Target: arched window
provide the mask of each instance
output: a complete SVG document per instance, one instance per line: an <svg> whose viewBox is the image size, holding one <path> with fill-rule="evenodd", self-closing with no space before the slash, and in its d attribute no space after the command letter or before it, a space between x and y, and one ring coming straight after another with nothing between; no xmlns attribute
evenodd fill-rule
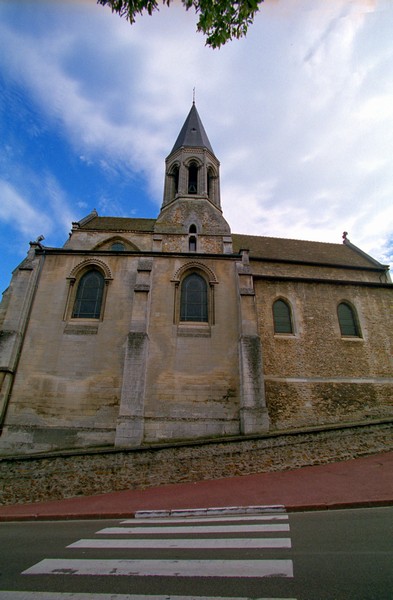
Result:
<svg viewBox="0 0 393 600"><path fill-rule="evenodd" d="M188 193L191 194L197 194L198 188L198 166L196 162L191 162L188 168Z"/></svg>
<svg viewBox="0 0 393 600"><path fill-rule="evenodd" d="M214 178L213 173L211 168L208 168L207 173L207 193L209 198L212 198L214 194L213 193L213 183L214 185L213 178Z"/></svg>
<svg viewBox="0 0 393 600"><path fill-rule="evenodd" d="M125 249L125 245L121 242L115 242L111 245L110 249L113 251L124 251Z"/></svg>
<svg viewBox="0 0 393 600"><path fill-rule="evenodd" d="M288 303L281 299L274 301L273 308L274 333L280 333L293 334L293 325L292 320L291 309Z"/></svg>
<svg viewBox="0 0 393 600"><path fill-rule="evenodd" d="M361 337L360 333L360 329L356 313L354 309L346 302L343 302L338 305L337 311L341 334L342 336Z"/></svg>
<svg viewBox="0 0 393 600"><path fill-rule="evenodd" d="M72 318L87 318L96 319L100 318L102 303L105 282L102 274L96 268L85 273L82 277L79 282L72 314Z"/></svg>
<svg viewBox="0 0 393 600"><path fill-rule="evenodd" d="M189 251L194 252L196 252L197 248L197 239L195 235L191 235L189 238Z"/></svg>
<svg viewBox="0 0 393 600"><path fill-rule="evenodd" d="M176 165L173 169L172 173L174 185L174 194L176 194L178 193L179 181L179 167Z"/></svg>
<svg viewBox="0 0 393 600"><path fill-rule="evenodd" d="M208 322L208 301L207 284L204 278L200 275L196 273L192 273L184 279L181 285L180 321Z"/></svg>
<svg viewBox="0 0 393 600"><path fill-rule="evenodd" d="M197 248L197 237L195 234L197 233L197 229L195 224L191 224L189 228L189 251L194 252L196 252Z"/></svg>

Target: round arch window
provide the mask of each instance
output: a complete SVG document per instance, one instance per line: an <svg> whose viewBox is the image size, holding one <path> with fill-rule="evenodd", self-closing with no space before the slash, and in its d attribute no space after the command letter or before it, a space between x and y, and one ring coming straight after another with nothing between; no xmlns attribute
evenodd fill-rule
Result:
<svg viewBox="0 0 393 600"><path fill-rule="evenodd" d="M86 272L81 278L78 285L75 301L72 314L72 318L85 318L100 319L105 281L101 272L96 269L93 269Z"/></svg>
<svg viewBox="0 0 393 600"><path fill-rule="evenodd" d="M124 251L125 249L125 245L121 242L115 242L110 246L111 251Z"/></svg>
<svg viewBox="0 0 393 600"><path fill-rule="evenodd" d="M193 273L184 278L181 287L180 320L181 321L208 322L208 293L207 284L204 278L197 273Z"/></svg>

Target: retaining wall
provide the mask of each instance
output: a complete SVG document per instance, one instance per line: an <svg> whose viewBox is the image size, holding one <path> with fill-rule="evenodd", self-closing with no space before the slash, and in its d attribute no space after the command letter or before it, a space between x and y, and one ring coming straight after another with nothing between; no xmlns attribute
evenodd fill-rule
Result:
<svg viewBox="0 0 393 600"><path fill-rule="evenodd" d="M43 501L83 495L91 495L128 489L141 489L153 486L283 470L344 460L386 451L393 449L392 422L386 420L365 424L352 424L341 427L335 426L259 436L204 441L128 449L109 449L60 452L42 455L7 457L0 459L0 503L9 504Z"/></svg>

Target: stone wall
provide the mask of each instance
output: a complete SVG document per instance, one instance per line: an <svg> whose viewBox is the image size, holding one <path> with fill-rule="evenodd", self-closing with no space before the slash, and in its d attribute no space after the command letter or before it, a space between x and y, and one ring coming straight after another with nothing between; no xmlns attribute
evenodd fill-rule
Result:
<svg viewBox="0 0 393 600"><path fill-rule="evenodd" d="M227 435L237 435L239 431L239 399L240 393L238 347L238 311L234 261L226 258L219 260L188 257L158 257L154 259L149 313L146 324L149 341L149 346L146 373L146 391L144 403L144 442L151 443L172 440L202 438ZM198 271L208 283L208 322L180 321L181 280L184 275Z"/></svg>
<svg viewBox="0 0 393 600"><path fill-rule="evenodd" d="M321 284L301 281L273 281L257 280L256 287L259 329L262 343L266 399L272 431L323 424L386 418L392 415L393 407L392 349L393 329L388 317L391 303L391 288L363 287L355 284L337 286L332 283ZM341 335L337 314L337 305L345 300L355 308L359 321L361 333L360 337L346 337ZM294 330L293 334L274 334L272 305L279 297L284 299L291 305Z"/></svg>
<svg viewBox="0 0 393 600"><path fill-rule="evenodd" d="M0 500L2 504L26 503L82 495L90 495L128 489L141 489L153 486L243 475L262 472L285 470L310 465L322 464L393 450L392 422L387 420L359 425L353 424L342 427L334 426L322 429L299 430L288 433L267 434L262 436L156 446L135 449L62 452L30 457L9 457L0 459Z"/></svg>
<svg viewBox="0 0 393 600"><path fill-rule="evenodd" d="M364 382L357 380L344 382L340 381L286 381L280 381L266 381L266 392L269 415L272 428L280 430L295 427L303 427L307 423L318 425L333 423L341 423L385 418L392 414L393 384L388 385L375 382Z"/></svg>

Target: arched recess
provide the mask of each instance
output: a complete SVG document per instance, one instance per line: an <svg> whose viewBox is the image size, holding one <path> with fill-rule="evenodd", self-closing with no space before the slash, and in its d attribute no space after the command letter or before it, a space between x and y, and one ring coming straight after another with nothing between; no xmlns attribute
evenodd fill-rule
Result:
<svg viewBox="0 0 393 600"><path fill-rule="evenodd" d="M123 242L119 241L114 241L116 242L112 242L110 246L110 250L116 252L122 252L126 250L126 248Z"/></svg>
<svg viewBox="0 0 393 600"><path fill-rule="evenodd" d="M164 205L168 204L174 200L181 190L180 188L182 187L180 182L184 175L182 174L183 170L180 163L178 159L177 159L167 164L167 168L165 174L164 197Z"/></svg>
<svg viewBox="0 0 393 600"><path fill-rule="evenodd" d="M98 244L93 250L98 250L100 251L105 250L117 252L122 251L132 251L139 252L140 250L134 243L125 238L121 236L116 235L106 239ZM121 245L123 246L123 250L120 247L116 248L112 246L116 245Z"/></svg>
<svg viewBox="0 0 393 600"><path fill-rule="evenodd" d="M174 306L174 322L179 324L192 322L211 325L215 323L214 306L214 287L218 281L213 271L204 265L196 261L190 261L181 267L175 274L172 281L175 285Z"/></svg>
<svg viewBox="0 0 393 600"><path fill-rule="evenodd" d="M195 157L191 157L186 161L185 165L187 172L187 182L186 193L192 195L197 194L201 194L202 186L201 176L202 172L202 163Z"/></svg>
<svg viewBox="0 0 393 600"><path fill-rule="evenodd" d="M360 325L356 309L349 301L343 300L338 304L337 309L337 313L341 336L346 337L362 337L361 332Z"/></svg>
<svg viewBox="0 0 393 600"><path fill-rule="evenodd" d="M179 318L180 322L209 322L208 285L205 278L200 274L196 272L192 272L184 277L181 283L180 294L180 314Z"/></svg>
<svg viewBox="0 0 393 600"><path fill-rule="evenodd" d="M197 250L197 228L195 224L191 224L189 227L188 246L189 251L192 252L196 252Z"/></svg>
<svg viewBox="0 0 393 600"><path fill-rule="evenodd" d="M195 161L191 161L188 167L188 184L187 193L190 194L197 194L199 190L198 179L198 165Z"/></svg>
<svg viewBox="0 0 393 600"><path fill-rule="evenodd" d="M97 259L86 259L74 267L67 279L69 283L66 307L65 309L64 320L77 319L102 320L104 311L107 293L107 286L112 279L112 275L110 269L104 262Z"/></svg>
<svg viewBox="0 0 393 600"><path fill-rule="evenodd" d="M172 187L170 195L173 199L179 191L179 181L180 167L178 163L176 163L171 167L170 174L169 172L172 182Z"/></svg>
<svg viewBox="0 0 393 600"><path fill-rule="evenodd" d="M215 170L211 164L207 168L207 195L211 202L215 203L217 198L217 195L216 184L218 176Z"/></svg>
<svg viewBox="0 0 393 600"><path fill-rule="evenodd" d="M76 293L71 315L72 318L93 319L98 319L101 317L102 303L105 285L105 280L100 270L92 268L85 272L79 281L76 289Z"/></svg>
<svg viewBox="0 0 393 600"><path fill-rule="evenodd" d="M290 303L286 298L281 297L276 299L273 303L272 309L273 313L274 334L281 334L294 335L294 328L292 308Z"/></svg>
<svg viewBox="0 0 393 600"><path fill-rule="evenodd" d="M201 271L208 281L209 285L213 285L218 284L217 278L214 272L208 267L202 263L195 261L189 261L177 270L173 277L171 281L176 284L180 283L181 278L183 278L186 273L194 271Z"/></svg>
<svg viewBox="0 0 393 600"><path fill-rule="evenodd" d="M67 278L71 282L75 283L75 280L83 274L83 272L91 268L95 267L103 273L104 279L108 282L113 279L111 271L107 264L103 261L98 259L90 258L78 263L72 270L70 274Z"/></svg>

